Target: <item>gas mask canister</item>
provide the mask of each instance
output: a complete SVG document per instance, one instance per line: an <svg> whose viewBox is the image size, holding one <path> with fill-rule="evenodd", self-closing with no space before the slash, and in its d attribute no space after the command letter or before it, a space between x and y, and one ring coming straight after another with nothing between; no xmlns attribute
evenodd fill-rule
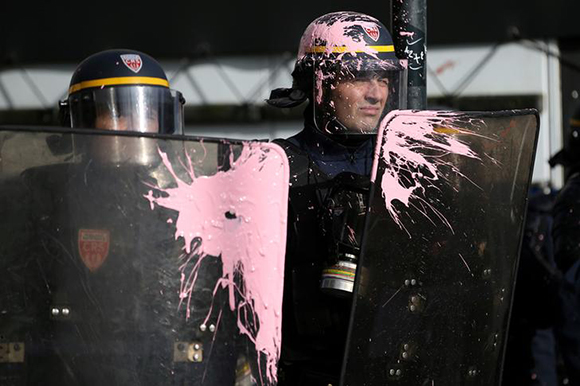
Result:
<svg viewBox="0 0 580 386"><path fill-rule="evenodd" d="M356 271L361 249L361 241L367 210L370 182L368 177L344 171L335 177L323 203L321 217L322 230L328 250L328 258L322 272L321 283L321 288L323 292L340 297L348 297L352 296Z"/></svg>

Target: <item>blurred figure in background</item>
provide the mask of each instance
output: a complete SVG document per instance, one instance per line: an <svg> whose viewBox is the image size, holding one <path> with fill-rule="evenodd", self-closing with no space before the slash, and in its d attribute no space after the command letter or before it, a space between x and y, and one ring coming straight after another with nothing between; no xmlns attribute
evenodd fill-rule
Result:
<svg viewBox="0 0 580 386"><path fill-rule="evenodd" d="M555 265L551 233L553 220L551 212L556 193L553 189L536 185L530 188L525 228L521 250L506 352L503 377L503 384L525 386L554 386L558 385L557 368L557 351L553 328L554 327L560 277Z"/></svg>
<svg viewBox="0 0 580 386"><path fill-rule="evenodd" d="M580 385L580 108L577 108L570 120L568 138L563 149L553 156L550 162L550 166L561 165L565 168L565 184L556 199L553 209L554 224L552 232L556 265L561 272L562 282L558 298L555 330L558 343L571 385Z"/></svg>

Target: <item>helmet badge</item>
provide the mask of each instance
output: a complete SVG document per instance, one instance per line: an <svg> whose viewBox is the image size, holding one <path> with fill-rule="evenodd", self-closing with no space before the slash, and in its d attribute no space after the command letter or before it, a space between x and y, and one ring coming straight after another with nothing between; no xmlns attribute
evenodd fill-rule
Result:
<svg viewBox="0 0 580 386"><path fill-rule="evenodd" d="M140 56L136 54L125 54L120 56L123 62L129 69L135 73L137 73L141 70L142 66L142 61Z"/></svg>
<svg viewBox="0 0 580 386"><path fill-rule="evenodd" d="M378 26L374 25L376 26L366 27L368 26L363 27L366 33L373 41L377 42L380 34Z"/></svg>

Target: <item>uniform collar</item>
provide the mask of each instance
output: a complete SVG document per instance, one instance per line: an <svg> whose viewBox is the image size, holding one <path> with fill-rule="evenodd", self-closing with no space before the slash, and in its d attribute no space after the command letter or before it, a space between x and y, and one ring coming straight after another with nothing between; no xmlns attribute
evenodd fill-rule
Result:
<svg viewBox="0 0 580 386"><path fill-rule="evenodd" d="M309 153L312 158L325 161L336 161L349 160L351 161L372 156L375 141L374 137L370 138L358 145L354 146L345 145L321 133L313 127L307 126L300 133L288 139L293 143Z"/></svg>

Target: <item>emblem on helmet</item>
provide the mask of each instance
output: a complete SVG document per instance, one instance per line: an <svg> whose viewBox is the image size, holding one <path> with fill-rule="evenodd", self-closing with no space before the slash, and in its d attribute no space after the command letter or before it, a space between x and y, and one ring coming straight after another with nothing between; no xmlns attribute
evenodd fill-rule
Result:
<svg viewBox="0 0 580 386"><path fill-rule="evenodd" d="M79 253L83 262L90 271L94 272L103 264L107 257L109 252L110 238L110 232L107 230L80 229L78 235L78 247Z"/></svg>
<svg viewBox="0 0 580 386"><path fill-rule="evenodd" d="M136 54L124 54L120 56L123 62L129 69L135 73L137 73L141 70L142 66L142 61L140 56Z"/></svg>
<svg viewBox="0 0 580 386"><path fill-rule="evenodd" d="M377 42L380 34L378 26L366 27L367 26L363 27L368 36L374 41Z"/></svg>

